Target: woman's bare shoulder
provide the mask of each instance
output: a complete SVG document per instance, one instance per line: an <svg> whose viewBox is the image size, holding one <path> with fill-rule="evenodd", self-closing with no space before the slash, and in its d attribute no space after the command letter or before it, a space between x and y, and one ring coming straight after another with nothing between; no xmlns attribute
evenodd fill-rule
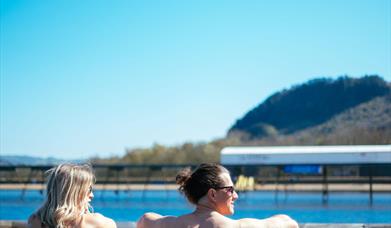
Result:
<svg viewBox="0 0 391 228"><path fill-rule="evenodd" d="M34 214L30 215L29 219L28 217L27 227L30 228L43 228L42 223L39 217L35 212Z"/></svg>
<svg viewBox="0 0 391 228"><path fill-rule="evenodd" d="M209 214L203 215L188 214L184 215L178 217L176 223L177 227L204 227L223 228L228 228L235 227L235 225L236 221L229 218L217 212Z"/></svg>
<svg viewBox="0 0 391 228"><path fill-rule="evenodd" d="M95 227L99 227L116 228L116 223L111 219L104 216L99 213L88 213L90 214L86 214L82 217L84 217L84 222L82 223L86 224L87 227L91 226Z"/></svg>
<svg viewBox="0 0 391 228"><path fill-rule="evenodd" d="M208 218L207 218L203 221L201 221L204 227L208 227L227 228L235 228L240 227L236 224L238 224L238 221L232 219L217 212L215 212Z"/></svg>
<svg viewBox="0 0 391 228"><path fill-rule="evenodd" d="M137 222L137 228L149 228L160 227L158 228L167 227L178 227L178 217L174 216L163 216L159 214L151 212L148 212L143 215Z"/></svg>
<svg viewBox="0 0 391 228"><path fill-rule="evenodd" d="M297 222L290 218L289 216L285 215L277 215L269 218L263 219L258 219L248 218L236 220L238 227L249 228L255 228L255 227L259 228L266 227L264 228L271 227L292 228L298 228L298 226Z"/></svg>

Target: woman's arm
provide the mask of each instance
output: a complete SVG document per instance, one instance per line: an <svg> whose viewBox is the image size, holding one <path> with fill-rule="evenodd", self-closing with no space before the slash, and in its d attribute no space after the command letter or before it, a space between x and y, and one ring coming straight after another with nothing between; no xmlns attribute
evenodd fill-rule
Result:
<svg viewBox="0 0 391 228"><path fill-rule="evenodd" d="M115 222L111 219L104 216L98 213L92 213L90 214L86 214L85 217L84 223L88 226L90 226L100 228L115 228L117 227Z"/></svg>
<svg viewBox="0 0 391 228"><path fill-rule="evenodd" d="M163 216L160 215L155 213L149 212L150 213L145 213L137 222L137 228L140 228L151 227L151 228L156 226L157 220Z"/></svg>
<svg viewBox="0 0 391 228"><path fill-rule="evenodd" d="M159 227L157 228L170 227L175 227L175 225L176 217L172 216L163 216L159 214L151 212L147 212L149 213L146 213L138 220L137 224L137 228L152 228Z"/></svg>

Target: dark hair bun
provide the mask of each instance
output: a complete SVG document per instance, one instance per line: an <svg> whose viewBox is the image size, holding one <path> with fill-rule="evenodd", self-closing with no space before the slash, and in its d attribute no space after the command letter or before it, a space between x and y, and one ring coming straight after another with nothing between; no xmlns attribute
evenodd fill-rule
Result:
<svg viewBox="0 0 391 228"><path fill-rule="evenodd" d="M206 195L209 189L218 187L223 186L224 182L220 176L221 173L226 172L229 174L228 170L216 163L202 163L192 172L190 167L183 169L177 174L176 178L176 182L179 186L178 190L187 197L190 203L192 203L196 205L201 198Z"/></svg>
<svg viewBox="0 0 391 228"><path fill-rule="evenodd" d="M188 168L185 168L180 171L179 172L176 177L176 182L179 186L180 185L179 189L182 193L185 187L187 182L190 178L192 173L190 167L186 167Z"/></svg>

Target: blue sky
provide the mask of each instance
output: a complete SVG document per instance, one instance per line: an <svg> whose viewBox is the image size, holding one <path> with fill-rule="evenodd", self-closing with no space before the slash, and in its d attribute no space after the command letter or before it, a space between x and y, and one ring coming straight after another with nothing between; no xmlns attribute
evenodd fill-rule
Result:
<svg viewBox="0 0 391 228"><path fill-rule="evenodd" d="M357 77L369 74L377 74L391 82L391 0L263 1L205 1L201 0L187 1L139 1L73 0L43 1L1 0L0 36L1 92L1 155L26 155L65 158L87 158L93 156L123 155L126 148L147 147L157 143L169 146L189 142L205 142L224 136L234 122L273 93L317 77L336 77L343 75Z"/></svg>

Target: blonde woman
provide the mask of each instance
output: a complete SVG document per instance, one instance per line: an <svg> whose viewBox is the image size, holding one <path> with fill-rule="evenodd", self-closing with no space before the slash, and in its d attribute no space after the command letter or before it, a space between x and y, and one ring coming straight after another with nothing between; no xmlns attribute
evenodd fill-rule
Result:
<svg viewBox="0 0 391 228"><path fill-rule="evenodd" d="M48 171L48 178L45 202L43 204L35 213L31 215L28 221L28 227L35 228L56 228L73 227L77 228L94 227L100 227L115 228L116 226L114 221L99 214L90 212L91 207L90 202L94 196L92 190L95 179L92 168L88 165L62 164L53 168Z"/></svg>

